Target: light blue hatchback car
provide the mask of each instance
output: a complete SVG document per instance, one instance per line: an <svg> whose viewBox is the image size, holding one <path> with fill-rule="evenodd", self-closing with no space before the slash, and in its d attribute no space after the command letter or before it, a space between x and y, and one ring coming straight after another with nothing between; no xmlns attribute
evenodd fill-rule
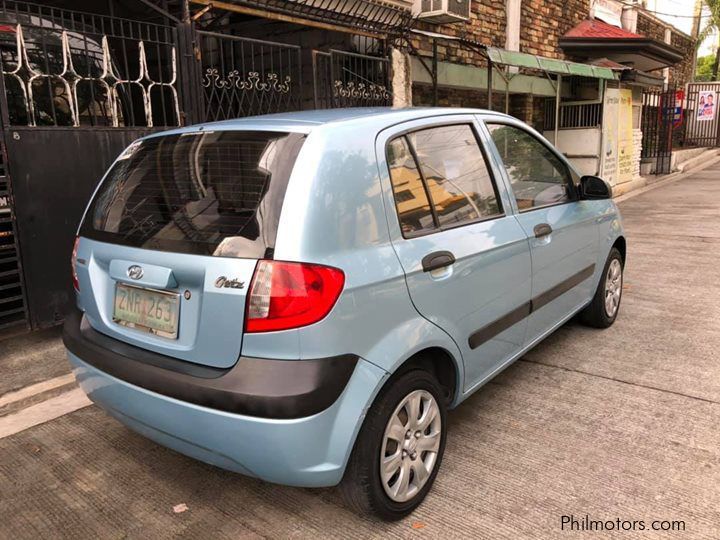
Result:
<svg viewBox="0 0 720 540"><path fill-rule="evenodd" d="M422 502L440 468L446 440L446 413L576 313L588 324L602 329L614 323L620 304L626 243L610 187L598 177L582 176L539 134L517 119L487 110L437 109L355 109L281 114L201 125L155 134L133 143L116 160L94 194L79 229L72 260L78 309L67 318L63 337L79 384L93 401L124 424L155 441L203 461L267 481L298 486L339 485L350 506L392 520L406 515Z"/></svg>

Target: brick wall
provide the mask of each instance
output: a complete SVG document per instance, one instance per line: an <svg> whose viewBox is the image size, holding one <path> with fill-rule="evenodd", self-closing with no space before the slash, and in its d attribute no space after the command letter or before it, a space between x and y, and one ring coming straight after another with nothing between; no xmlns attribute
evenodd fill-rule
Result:
<svg viewBox="0 0 720 540"><path fill-rule="evenodd" d="M558 46L558 41L566 32L589 16L589 0L523 0L521 14L520 51L528 53L547 57L564 59L566 58Z"/></svg>
<svg viewBox="0 0 720 540"><path fill-rule="evenodd" d="M664 43L665 37L665 26L658 23L655 19L648 17L641 12L638 15L636 34L637 33Z"/></svg>
<svg viewBox="0 0 720 540"><path fill-rule="evenodd" d="M485 89L474 90L455 88L446 88L440 87L438 90L438 106L445 107L456 107L487 108L487 94ZM414 106L432 106L433 102L433 90L432 85L416 83L413 87L412 101ZM504 111L505 105L505 93L493 92L493 110Z"/></svg>
<svg viewBox="0 0 720 540"><path fill-rule="evenodd" d="M509 114L522 120L539 130L542 130L544 119L544 97L531 96L526 94L511 94L508 110ZM487 94L485 89L475 90L438 87L438 106L445 107L487 108ZM413 85L412 100L413 106L433 106L433 90L431 85L417 83ZM495 91L493 95L493 110L505 112L505 93Z"/></svg>
<svg viewBox="0 0 720 540"><path fill-rule="evenodd" d="M566 32L589 16L589 0L522 0L521 12L520 51L552 58L567 58L558 47L558 41ZM505 0L473 0L471 4L471 17L468 22L440 26L419 23L419 29L465 38L490 46L504 47L506 25ZM671 33L671 45L687 53L685 59L670 71L671 83L679 85L689 81L692 76L693 39L672 28ZM480 54L447 41L438 41L438 60L483 66L484 60ZM666 24L639 11L637 25L637 33L664 42ZM411 38L412 45L423 55L432 56L431 38L414 34Z"/></svg>
<svg viewBox="0 0 720 540"><path fill-rule="evenodd" d="M670 45L680 50L685 52L685 59L675 66L670 68L670 84L682 85L692 80L692 74L693 56L695 51L694 40L688 36L676 30L671 28L671 36ZM637 33L641 34L661 42L665 42L665 31L667 25L656 19L641 12L638 14L637 29Z"/></svg>
<svg viewBox="0 0 720 540"><path fill-rule="evenodd" d="M553 58L566 58L557 45L560 37L578 23L589 16L589 0L523 0L521 6L520 51ZM419 29L470 39L487 46L505 47L506 35L506 25L505 0L472 0L471 17L469 22L440 26L418 24ZM527 95L511 95L508 112L541 130L543 122L543 98L533 98ZM438 106L487 108L486 92L463 89L438 88ZM478 53L447 41L438 41L438 60L480 66L486 65L484 57ZM415 83L413 87L413 106L431 106L433 102L432 86ZM432 56L431 38L415 35L410 40L421 55ZM493 92L493 110L505 111L505 96L503 92Z"/></svg>
<svg viewBox="0 0 720 540"><path fill-rule="evenodd" d="M523 0L521 10L520 51L555 58L565 58L558 46L559 38L571 28L589 16L589 0ZM419 29L470 39L487 46L505 47L506 33L505 0L473 0L471 4L471 19L466 23L460 23L438 27L434 25L418 23ZM482 56L457 45L444 41L438 43L438 55L440 60L458 63L483 63ZM421 54L431 56L432 50L430 38L415 35L411 39L412 43Z"/></svg>
<svg viewBox="0 0 720 540"><path fill-rule="evenodd" d="M471 5L471 13L470 20L466 22L440 26L418 22L418 29L445 34L456 37L463 37L488 46L504 47L506 27L505 0L472 0ZM479 54L448 41L438 41L438 56L441 60L456 63L484 63L483 57ZM421 55L432 56L432 46L430 38L411 34L411 42Z"/></svg>
<svg viewBox="0 0 720 540"><path fill-rule="evenodd" d="M671 45L683 51L687 51L683 61L670 69L670 84L683 85L693 79L693 56L695 52L695 40L677 32L672 32L671 41Z"/></svg>
<svg viewBox="0 0 720 540"><path fill-rule="evenodd" d="M558 46L558 41L566 32L589 16L589 0L523 0L521 6L520 50L527 53L554 58L568 59ZM473 0L470 22L439 26L418 24L420 29L466 38L488 46L504 47L506 25L505 0ZM681 85L692 79L693 40L679 31L671 29L671 45L686 52L685 60L670 70L670 84ZM532 99L527 96L517 95L510 98L509 112L540 130L543 126L543 98ZM459 107L487 107L485 91L439 88L437 105ZM478 53L447 41L439 40L438 45L438 60L480 66L485 66L485 59ZM663 42L667 25L655 18L643 15L642 11L638 15L637 32ZM413 106L429 106L433 104L432 86L415 83L413 87ZM421 55L432 56L431 38L412 34L411 42ZM501 92L494 92L493 110L505 111L505 95Z"/></svg>

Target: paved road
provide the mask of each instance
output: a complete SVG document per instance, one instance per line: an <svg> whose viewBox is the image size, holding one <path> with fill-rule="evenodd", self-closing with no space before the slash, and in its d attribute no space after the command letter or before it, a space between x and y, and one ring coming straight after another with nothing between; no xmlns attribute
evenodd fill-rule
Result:
<svg viewBox="0 0 720 540"><path fill-rule="evenodd" d="M223 472L160 447L127 430L92 406L0 440L0 536L14 539L48 537L104 537L161 538L176 535L211 538L300 537L397 537L556 538L581 536L560 530L561 516L572 514L577 518L643 520L649 529L653 520L684 520L685 530L679 538L720 538L720 223L720 168L713 168L622 202L630 247L622 312L614 328L597 332L571 322L451 413L444 467L429 498L410 519L389 525L354 516L340 505L335 490L307 490L277 486ZM650 538L669 536L647 531L609 534L595 533L587 537ZM52 335L42 350L51 355L58 337ZM185 503L189 509L175 514L172 507Z"/></svg>

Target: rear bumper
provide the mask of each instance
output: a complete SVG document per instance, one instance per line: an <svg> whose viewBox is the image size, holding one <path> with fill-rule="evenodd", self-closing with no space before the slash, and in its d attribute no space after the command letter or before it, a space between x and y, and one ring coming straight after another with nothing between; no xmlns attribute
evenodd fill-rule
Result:
<svg viewBox="0 0 720 540"><path fill-rule="evenodd" d="M68 340L66 330L65 338L69 358L80 386L96 404L130 428L163 445L210 464L268 481L289 485L315 487L335 485L340 481L357 433L367 410L386 375L384 371L362 359L357 359L348 381L332 404L320 412L297 418L267 418L225 411L172 397L119 378L95 365L97 361L82 357L83 351ZM302 364L306 361L288 360L284 364Z"/></svg>
<svg viewBox="0 0 720 540"><path fill-rule="evenodd" d="M221 411L270 418L299 418L322 412L338 399L351 377L358 360L358 356L348 355L298 361L245 357L240 357L233 367L225 369L190 363L140 348L107 336L93 329L79 310L75 310L67 317L63 330L63 340L67 349L87 363L106 373L126 382L163 395Z"/></svg>

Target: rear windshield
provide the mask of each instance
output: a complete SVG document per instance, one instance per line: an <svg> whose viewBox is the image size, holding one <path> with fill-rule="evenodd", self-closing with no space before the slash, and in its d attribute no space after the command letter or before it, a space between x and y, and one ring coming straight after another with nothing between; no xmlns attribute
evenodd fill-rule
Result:
<svg viewBox="0 0 720 540"><path fill-rule="evenodd" d="M272 257L280 214L289 176L305 138L303 134L251 131L208 131L151 138L131 144L123 153L110 171L91 203L81 229L81 235L98 240L148 249L219 256L253 258Z"/></svg>

